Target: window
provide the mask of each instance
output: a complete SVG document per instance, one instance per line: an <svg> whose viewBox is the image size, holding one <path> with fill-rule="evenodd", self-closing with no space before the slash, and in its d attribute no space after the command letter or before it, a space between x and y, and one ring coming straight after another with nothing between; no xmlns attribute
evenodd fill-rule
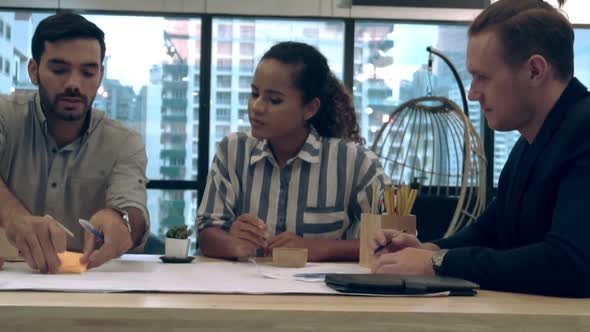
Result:
<svg viewBox="0 0 590 332"><path fill-rule="evenodd" d="M227 121L221 119L234 119L230 125L211 123L209 154L211 160L214 155L216 142L232 131L248 131L249 125L247 114L248 99L250 95L250 87L255 67L262 55L273 45L281 41L294 40L305 42L319 46L319 50L327 57L332 70L341 78L343 70L344 23L340 21L326 20L265 19L221 18L212 18L213 31L220 30L222 26L229 31L239 31L239 36L233 36L231 41L222 38L220 34L212 39L212 47L219 52L212 54L212 61L217 64L217 70L224 69L223 74L231 73L233 79L237 75L238 90L233 86L230 92L225 91L228 82L217 77L217 81L212 80L212 87L211 96L216 95L216 102L212 107L212 111L219 115L223 113L224 117L217 116L218 121ZM239 50L240 58L233 62L219 49L231 49ZM213 67L213 75L220 75L216 73ZM226 117L226 111L230 111Z"/></svg>
<svg viewBox="0 0 590 332"><path fill-rule="evenodd" d="M254 25L252 25L244 23L245 24L240 25L240 38L243 39L253 39L255 36L255 29Z"/></svg>
<svg viewBox="0 0 590 332"><path fill-rule="evenodd" d="M39 22L46 17L53 13L48 11L12 10L0 10L0 94L9 94L16 90L35 90L38 88L32 84L27 73L28 72L27 65L28 61L31 57L30 45L33 34Z"/></svg>
<svg viewBox="0 0 590 332"><path fill-rule="evenodd" d="M216 111L216 120L219 121L229 121L230 119L230 109L228 108L217 108Z"/></svg>
<svg viewBox="0 0 590 332"><path fill-rule="evenodd" d="M151 189L147 191L148 203L148 207L151 219L151 233L154 235L149 237L145 247L146 253L159 254L164 254L164 240L166 231L171 227L177 225L187 224L194 229L194 221L196 218L197 200L193 198L195 191L190 190L155 190ZM193 232L192 238L192 242L196 243L196 232ZM192 245L191 252L195 253L195 249Z"/></svg>
<svg viewBox="0 0 590 332"><path fill-rule="evenodd" d="M247 108L240 108L238 111L238 120L242 120L243 122L240 124L244 124L244 122L248 121L248 112Z"/></svg>
<svg viewBox="0 0 590 332"><path fill-rule="evenodd" d="M218 58L216 62L217 64L217 70L220 71L226 71L231 70L232 63L232 59L230 58Z"/></svg>
<svg viewBox="0 0 590 332"><path fill-rule="evenodd" d="M219 126L215 126L213 132L214 132L215 142L216 143L217 143L230 133L230 127L226 125L217 125Z"/></svg>
<svg viewBox="0 0 590 332"><path fill-rule="evenodd" d="M217 92L216 95L216 104L219 105L230 105L231 103L231 92Z"/></svg>
<svg viewBox="0 0 590 332"><path fill-rule="evenodd" d="M230 24L219 24L218 27L218 38L221 39L232 39L233 31L233 26Z"/></svg>
<svg viewBox="0 0 590 332"><path fill-rule="evenodd" d="M575 75L585 86L590 86L590 29L586 28L575 28L574 51L574 69ZM519 131L503 132L496 131L494 139L494 161L493 172L494 178L493 182L494 186L497 186L500 174L514 145L520 136Z"/></svg>
<svg viewBox="0 0 590 332"><path fill-rule="evenodd" d="M217 45L217 49L218 55L229 56L233 55L232 54L232 43L230 42L219 42Z"/></svg>
<svg viewBox="0 0 590 332"><path fill-rule="evenodd" d="M240 55L243 56L254 56L254 44L252 43L240 43Z"/></svg>
<svg viewBox="0 0 590 332"><path fill-rule="evenodd" d="M89 15L83 15L99 26L107 35L106 59L107 69L93 106L104 109L116 119L122 121L142 134L145 140L148 160L147 175L150 180L194 180L198 170L194 167L197 154L191 147L198 142L198 133L193 125L198 124L200 47L201 20L197 18L183 18L131 15ZM151 215L152 231L156 238L163 239L165 231L172 225L187 223L192 226L196 217L193 212L198 204L192 197L193 190L148 190L148 209ZM132 48L128 47L130 39L137 41Z"/></svg>
<svg viewBox="0 0 590 332"><path fill-rule="evenodd" d="M318 29L314 27L312 28L304 28L302 34L303 32L303 36L307 39L315 39L319 38L319 29Z"/></svg>
<svg viewBox="0 0 590 332"><path fill-rule="evenodd" d="M389 115L396 107L409 100L427 95L428 89L432 85L433 95L446 97L462 105L458 84L448 66L440 59L435 57L431 76L427 66L428 60L427 46L433 46L449 57L459 72L463 85L468 89L470 76L466 67L465 51L467 47L467 25L445 24L421 24L390 22L359 22L355 25L354 76L354 88L355 106L359 114L358 119L362 136L366 138L368 147L372 145L378 130L389 121ZM481 128L481 120L479 104L469 104L469 117L476 128ZM395 148L409 151L410 147L401 145ZM402 174L387 174L393 177L402 176ZM432 146L433 140L424 139ZM431 155L424 158L431 160ZM410 144L408 139L404 144Z"/></svg>
<svg viewBox="0 0 590 332"><path fill-rule="evenodd" d="M254 59L240 59L239 66L240 71L242 72L249 73L253 72L255 66L255 62Z"/></svg>
<svg viewBox="0 0 590 332"><path fill-rule="evenodd" d="M223 75L224 76L218 75L217 78L217 88L220 89L231 89L231 76Z"/></svg>
<svg viewBox="0 0 590 332"><path fill-rule="evenodd" d="M250 90L253 77L251 76L240 76L239 79L239 88L242 89L246 89Z"/></svg>
<svg viewBox="0 0 590 332"><path fill-rule="evenodd" d="M247 106L248 104L248 100L251 94L250 92L246 93L241 92L238 96L238 100L239 106Z"/></svg>

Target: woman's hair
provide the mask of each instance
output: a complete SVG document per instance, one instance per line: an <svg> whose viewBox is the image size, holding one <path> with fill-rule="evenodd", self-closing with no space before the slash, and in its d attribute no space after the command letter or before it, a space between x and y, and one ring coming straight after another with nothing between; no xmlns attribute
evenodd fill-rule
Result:
<svg viewBox="0 0 590 332"><path fill-rule="evenodd" d="M263 56L261 60L268 59L274 59L282 63L298 65L294 79L295 87L302 91L304 104L307 104L315 98L320 99L320 107L318 111L309 121L321 136L328 137L342 138L364 145L364 140L360 135L352 97L341 82L336 78L329 68L327 60L316 48L307 44L298 42L281 42L270 48Z"/></svg>

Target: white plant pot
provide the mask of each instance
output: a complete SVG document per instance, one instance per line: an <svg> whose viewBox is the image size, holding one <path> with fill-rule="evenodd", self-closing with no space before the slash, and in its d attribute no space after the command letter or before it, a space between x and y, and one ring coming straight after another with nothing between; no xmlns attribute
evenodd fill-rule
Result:
<svg viewBox="0 0 590 332"><path fill-rule="evenodd" d="M187 258L190 246L190 238L186 239L182 239L166 238L165 241L165 257Z"/></svg>

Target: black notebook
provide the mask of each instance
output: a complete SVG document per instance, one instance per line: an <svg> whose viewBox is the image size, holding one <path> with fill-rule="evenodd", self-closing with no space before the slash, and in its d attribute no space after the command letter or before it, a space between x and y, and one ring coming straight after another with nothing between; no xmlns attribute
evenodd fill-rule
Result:
<svg viewBox="0 0 590 332"><path fill-rule="evenodd" d="M327 274L325 278L326 285L340 292L355 293L393 295L397 294L404 295L430 294L434 293L449 292L449 295L464 296L471 296L476 294L476 290L480 286L472 282L461 279L437 276L405 276L381 274Z"/></svg>

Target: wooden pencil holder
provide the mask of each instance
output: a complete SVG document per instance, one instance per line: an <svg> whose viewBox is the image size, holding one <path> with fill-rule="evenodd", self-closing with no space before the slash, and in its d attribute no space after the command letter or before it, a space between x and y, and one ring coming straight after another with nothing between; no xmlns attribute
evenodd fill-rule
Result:
<svg viewBox="0 0 590 332"><path fill-rule="evenodd" d="M363 213L361 216L360 233L359 235L360 239L359 262L361 266L369 268L373 266L376 261L378 256L374 254L370 246L374 234L380 229L393 229L410 234L416 234L416 215L401 216L390 214L377 214Z"/></svg>
<svg viewBox="0 0 590 332"><path fill-rule="evenodd" d="M308 249L304 248L273 248L272 253L273 265L280 267L290 267L297 268L305 266L308 258Z"/></svg>

